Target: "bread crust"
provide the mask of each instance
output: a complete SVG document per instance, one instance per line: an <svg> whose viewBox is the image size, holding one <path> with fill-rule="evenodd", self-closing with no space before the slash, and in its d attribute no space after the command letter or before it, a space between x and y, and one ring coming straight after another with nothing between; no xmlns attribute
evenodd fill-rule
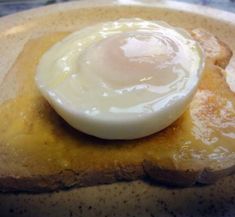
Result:
<svg viewBox="0 0 235 217"><path fill-rule="evenodd" d="M210 60L214 64L224 69L225 69L229 62L233 54L232 50L229 47L229 46L222 41L217 37L205 30L201 28L196 28L198 29L193 29L191 32L192 37L200 43L200 44L203 48L207 56Z"/></svg>

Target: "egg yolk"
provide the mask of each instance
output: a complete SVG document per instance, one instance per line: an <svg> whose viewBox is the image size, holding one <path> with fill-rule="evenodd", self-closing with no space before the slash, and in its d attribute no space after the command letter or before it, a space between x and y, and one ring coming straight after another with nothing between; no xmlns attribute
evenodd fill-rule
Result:
<svg viewBox="0 0 235 217"><path fill-rule="evenodd" d="M173 70L166 70L170 67L175 64L178 53L178 48L174 42L165 36L155 35L148 33L136 32L134 33L126 33L115 35L106 39L87 49L83 57L83 61L79 61L83 64L80 66L82 72L84 68L91 68L90 70L104 80L106 84L116 88L122 88L128 86L137 84L148 81L148 83L160 86L165 85L172 82L176 79L177 75Z"/></svg>

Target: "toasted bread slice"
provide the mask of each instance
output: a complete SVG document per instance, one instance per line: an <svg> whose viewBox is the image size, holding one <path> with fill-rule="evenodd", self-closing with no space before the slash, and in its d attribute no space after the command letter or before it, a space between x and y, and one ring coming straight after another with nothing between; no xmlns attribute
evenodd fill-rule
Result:
<svg viewBox="0 0 235 217"><path fill-rule="evenodd" d="M2 101L0 109L0 191L45 191L74 186L85 186L103 183L111 183L121 180L133 180L148 177L165 183L188 186L198 183L211 183L224 176L235 173L235 95L230 90L225 80L223 70L218 66L225 67L231 56L231 51L226 45L213 36L207 37L202 34L195 35L198 31L193 35L204 47L208 56L208 62L199 88L187 111L172 125L158 133L144 138L130 141L115 141L98 139L78 132L63 121L40 94L35 85L34 78L36 66L42 54L53 44L63 38L67 34L57 33L29 41L6 77L1 87L0 96ZM217 42L209 43L211 37Z"/></svg>

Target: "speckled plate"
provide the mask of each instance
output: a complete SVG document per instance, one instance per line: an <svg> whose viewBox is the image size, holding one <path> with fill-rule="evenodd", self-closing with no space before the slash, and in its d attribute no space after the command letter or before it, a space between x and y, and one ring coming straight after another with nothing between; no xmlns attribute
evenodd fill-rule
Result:
<svg viewBox="0 0 235 217"><path fill-rule="evenodd" d="M63 216L115 216L119 217L126 216L150 216L173 217L178 216L183 217L208 216L219 217L223 216L230 217L235 217L235 175L224 179L211 186L196 186L192 188L178 189L180 188L167 188L158 184L139 181L128 183L120 183L91 187L71 189L70 190L43 194L0 194L0 216L30 216L39 217L54 216L58 217ZM142 1L120 0L118 1L83 1L59 4L32 10L1 18L0 23L0 83L4 75L14 63L18 55L21 51L25 43L30 39L50 32L61 31L72 31L87 25L100 21L113 20L126 17L139 17L147 19L157 19L164 20L174 25L189 28L202 27L212 32L220 37L231 46L235 52L235 14L199 6L194 6L187 4L168 1ZM235 61L232 61L228 68L228 80L233 90L235 90L235 80L232 76L235 68Z"/></svg>

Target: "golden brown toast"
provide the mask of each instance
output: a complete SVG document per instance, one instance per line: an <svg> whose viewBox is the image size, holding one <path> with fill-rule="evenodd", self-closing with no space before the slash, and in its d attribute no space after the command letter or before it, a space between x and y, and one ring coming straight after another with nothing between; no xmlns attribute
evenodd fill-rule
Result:
<svg viewBox="0 0 235 217"><path fill-rule="evenodd" d="M35 86L34 79L36 66L41 56L50 46L64 37L68 33L56 33L29 41L25 46L14 65L5 78L0 88L0 97L1 101L0 112L0 191L43 191L75 186L84 186L115 182L121 180L132 180L147 177L166 183L187 186L197 183L212 183L221 177L235 172L235 95L230 90L225 80L223 68L227 64L232 54L229 48L212 35L202 30L197 30L193 35L204 47L208 56L208 62L199 88L187 111L172 125L158 133L144 138L128 141L119 141L103 140L86 135L75 130L62 120L41 95ZM204 34L208 34L215 39L215 43L210 43Z"/></svg>

